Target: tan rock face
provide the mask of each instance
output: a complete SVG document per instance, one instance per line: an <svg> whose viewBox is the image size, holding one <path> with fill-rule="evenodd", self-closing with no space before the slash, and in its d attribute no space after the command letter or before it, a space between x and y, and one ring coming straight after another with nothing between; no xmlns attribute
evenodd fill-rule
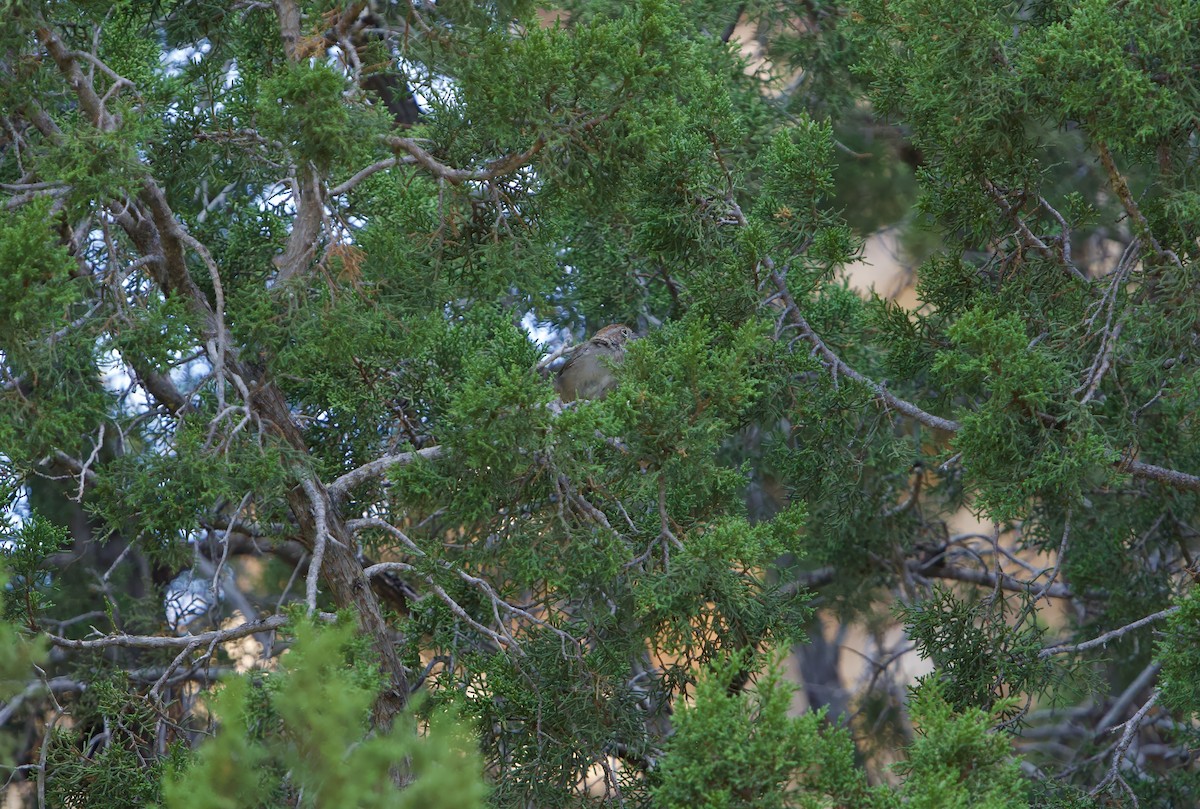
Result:
<svg viewBox="0 0 1200 809"><path fill-rule="evenodd" d="M904 261L897 228L888 228L867 236L861 259L845 268L851 286L862 294L868 294L872 289L883 298L894 300L906 309L911 311L920 305L915 293L915 273Z"/></svg>

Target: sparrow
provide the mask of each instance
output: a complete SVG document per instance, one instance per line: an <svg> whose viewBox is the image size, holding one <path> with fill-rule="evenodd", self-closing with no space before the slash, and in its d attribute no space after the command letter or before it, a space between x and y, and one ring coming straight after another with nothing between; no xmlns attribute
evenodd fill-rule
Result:
<svg viewBox="0 0 1200 809"><path fill-rule="evenodd" d="M616 385L617 381L613 371L613 366L620 363L624 356L626 343L635 337L634 331L622 324L613 324L601 328L590 339L573 350L557 373L555 384L561 400L565 403L580 399L592 399L601 398Z"/></svg>

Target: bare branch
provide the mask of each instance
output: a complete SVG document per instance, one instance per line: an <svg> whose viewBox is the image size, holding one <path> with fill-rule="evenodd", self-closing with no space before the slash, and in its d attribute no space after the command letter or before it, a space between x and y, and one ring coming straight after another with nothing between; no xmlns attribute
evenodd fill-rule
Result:
<svg viewBox="0 0 1200 809"><path fill-rule="evenodd" d="M1079 394L1082 390L1084 394L1080 401L1081 405L1086 404L1093 398L1104 378L1110 368L1117 341L1123 329L1124 323L1119 321L1113 328L1111 322L1115 307L1110 305L1104 328L1101 333L1101 345L1089 369L1087 377L1081 385L1074 390L1072 394Z"/></svg>
<svg viewBox="0 0 1200 809"><path fill-rule="evenodd" d="M1174 606L1145 617L1126 625L1102 634L1090 640L1076 644L1062 645L1045 648L1038 655L1039 659L1044 659L1054 655L1086 651L1106 644L1111 641L1121 637L1128 633L1141 627L1163 619L1179 611L1180 606Z"/></svg>
<svg viewBox="0 0 1200 809"><path fill-rule="evenodd" d="M73 51L70 55L77 59L82 59L99 69L114 82L101 101L106 103L111 96L120 89L124 87L135 89L135 83L119 74L93 54L85 51ZM96 28L96 34L100 34L100 29Z"/></svg>
<svg viewBox="0 0 1200 809"><path fill-rule="evenodd" d="M409 9L409 13L406 18L415 22L419 30L426 35L430 35L434 33L432 27L425 21L413 0L407 0L407 4Z"/></svg>
<svg viewBox="0 0 1200 809"><path fill-rule="evenodd" d="M538 361L534 370L541 372L556 360L574 349L576 345L568 341L564 341L563 345L545 357Z"/></svg>
<svg viewBox="0 0 1200 809"><path fill-rule="evenodd" d="M1115 463L1119 471L1127 472L1135 477L1149 479L1179 489L1200 491L1200 477L1186 473L1134 460Z"/></svg>
<svg viewBox="0 0 1200 809"><path fill-rule="evenodd" d="M410 165L417 162L416 158L411 156L404 157L394 156L370 165L359 171L342 183L330 189L328 193L328 197L336 197L347 193L363 181L375 173L400 165Z"/></svg>
<svg viewBox="0 0 1200 809"><path fill-rule="evenodd" d="M85 487L90 474L94 482L94 474L91 470L91 466L96 460L103 445L106 428L106 423L102 422L100 425L98 435L94 442L94 446L89 456L83 463L79 473L79 482L76 494L72 499L76 502L80 502L83 497Z"/></svg>
<svg viewBox="0 0 1200 809"><path fill-rule="evenodd" d="M32 182L6 183L0 183L0 190L8 192L16 192L37 190L60 189L66 190L71 187L59 181Z"/></svg>
<svg viewBox="0 0 1200 809"><path fill-rule="evenodd" d="M294 63L298 58L297 49L300 37L301 17L299 9L293 0L274 0L275 9L279 22L282 40L286 57Z"/></svg>
<svg viewBox="0 0 1200 809"><path fill-rule="evenodd" d="M181 651L165 668L161 675L152 686L148 693L149 696L156 698L166 684L171 675L198 646L199 644L194 641Z"/></svg>
<svg viewBox="0 0 1200 809"><path fill-rule="evenodd" d="M142 386L155 400L173 414L178 414L186 408L189 402L188 397L184 395L168 376L157 371L142 357L132 356L131 352L126 351L122 356L128 361Z"/></svg>
<svg viewBox="0 0 1200 809"><path fill-rule="evenodd" d="M215 312L206 294L193 279L186 257L188 249L200 255L211 275L216 268L208 251L185 232L163 189L151 175L144 176L137 197L108 201L110 217L123 229L142 257L154 257L147 262L153 280L167 296L179 296L200 319L204 340L214 365L224 365L224 376L236 385L248 418L270 427L291 447L305 454L308 449L284 394L271 382L240 361L237 346L229 345L223 322L223 295ZM304 546L315 551L320 531L326 532L327 541L322 574L337 605L356 609L360 628L370 636L391 684L380 693L373 710L374 722L387 727L409 699L408 674L396 653L394 639L353 550L338 539L351 537L339 515L329 507L328 494L319 481L312 481L326 509L324 524L314 519L313 504L301 485L287 492L288 505L300 529L299 534ZM97 128L110 129L117 124L103 111L103 103L55 33L44 27L37 34L74 90L82 110ZM100 648L123 645L150 648L182 648L191 639L153 638L120 635L89 641L52 641L70 648ZM293 58L299 45L300 15L294 0L276 0L285 46ZM58 138L60 133L52 121L29 103L47 137ZM274 628L261 622L234 631L233 638ZM256 382L253 396L245 383L248 378ZM219 273L212 280L219 286Z"/></svg>
<svg viewBox="0 0 1200 809"><path fill-rule="evenodd" d="M310 479L304 479L302 485L310 501L316 526L316 532L313 553L306 580L306 599L308 614L312 615L316 609L317 587L325 552L330 536L327 511L325 501L315 484Z"/></svg>
<svg viewBox="0 0 1200 809"><path fill-rule="evenodd" d="M1124 690L1117 698L1109 709L1096 725L1096 733L1108 730L1127 709L1139 693L1143 691L1153 680L1161 669L1161 663L1153 662L1145 668Z"/></svg>
<svg viewBox="0 0 1200 809"><path fill-rule="evenodd" d="M799 330L802 338L810 342L823 359L827 367L835 377L839 375L845 376L871 389L877 399L888 407L908 416L929 427L950 432L956 432L961 426L958 422L931 414L914 404L898 398L882 385L866 377L842 361L815 333L801 313L787 286L786 280L782 274L772 269L771 277L785 305L788 318Z"/></svg>
<svg viewBox="0 0 1200 809"><path fill-rule="evenodd" d="M916 575L926 578L937 578L964 582L1014 592L1030 592L1034 587L1033 583L1026 582L1002 572L998 575L991 572L974 570L947 565L943 566L929 566L927 562L913 561L908 564ZM1047 588L1042 595L1057 598L1074 598L1073 592L1061 584L1055 584Z"/></svg>
<svg viewBox="0 0 1200 809"><path fill-rule="evenodd" d="M392 561L377 563L364 568L365 575L371 578L390 572L415 572L414 566L408 563Z"/></svg>
<svg viewBox="0 0 1200 809"><path fill-rule="evenodd" d="M486 628L469 617L466 612L444 589L439 586L431 575L418 573L413 565L403 562L383 562L371 565L363 570L366 575L373 578L389 572L414 572L430 586L433 591L454 613L491 639L505 647L520 651L517 642L504 627L504 622L499 619L498 611L502 610L510 615L524 619L534 625L543 627L556 634L566 643L573 645L578 643L576 638L529 612L508 602L485 580L453 567L449 562L438 560L440 566L483 592L492 605L497 622L503 632L502 636ZM420 556L426 555L418 550Z"/></svg>
<svg viewBox="0 0 1200 809"><path fill-rule="evenodd" d="M782 589L785 594L794 594L802 589L813 589L824 586L832 582L836 577L837 570L831 566L827 566L808 571L797 574Z"/></svg>
<svg viewBox="0 0 1200 809"><path fill-rule="evenodd" d="M660 519L660 532L659 539L665 544L668 540L677 548L683 550L683 544L670 529L670 518L667 510L666 497L666 486L664 474L660 472L658 478L658 511Z"/></svg>
<svg viewBox="0 0 1200 809"><path fill-rule="evenodd" d="M1064 216L1043 197L1039 195L1038 199L1039 205L1055 219L1059 225L1061 232L1057 239L1064 263L1078 273L1072 260L1071 231ZM1088 280L1080 274L1080 279Z"/></svg>
<svg viewBox="0 0 1200 809"><path fill-rule="evenodd" d="M406 152L414 158L417 163L439 178L456 185L473 181L487 181L512 172L526 165L542 150L546 142L544 136L538 138L530 148L523 152L504 156L485 164L483 168L474 170L453 168L442 163L411 138L393 136L386 139L386 143L393 149Z"/></svg>
<svg viewBox="0 0 1200 809"><path fill-rule="evenodd" d="M86 640L74 640L47 633L46 638L55 646L68 649L89 650L118 647L142 649L161 649L184 648L194 644L222 643L260 632L274 630L286 624L288 620L287 616L275 615L255 622L246 623L230 629L215 630L194 635L173 636L142 636L123 633Z"/></svg>
<svg viewBox="0 0 1200 809"><path fill-rule="evenodd" d="M224 531L221 539L222 555L215 567L212 576L212 596L214 603L219 596L219 582L222 570L228 558L231 547L229 540L231 531L253 495L253 491L247 491L240 502ZM253 620L255 615L246 615L249 619Z"/></svg>
<svg viewBox="0 0 1200 809"><path fill-rule="evenodd" d="M203 223L207 218L208 214L225 204L229 193L234 190L237 186L236 182L231 182L225 185L223 189L215 196L211 199L207 199L207 179L202 182L202 187L204 191L205 201L203 209L197 214L196 219L198 223Z"/></svg>
<svg viewBox="0 0 1200 809"><path fill-rule="evenodd" d="M56 693L83 692L88 684L64 677L57 677L49 680L36 680L32 682L22 691L11 698L0 710L0 727L6 725L24 701L43 692Z"/></svg>
<svg viewBox="0 0 1200 809"><path fill-rule="evenodd" d="M53 460L80 478L80 482L89 485L94 485L96 481L96 476L95 472L85 467L84 463L60 450L56 450L52 455L42 460L40 464L46 464L48 461Z"/></svg>
<svg viewBox="0 0 1200 809"><path fill-rule="evenodd" d="M11 211L36 199L46 197L57 198L67 195L71 190L71 186L57 186L57 187L35 190L30 190L9 198L5 203L5 208Z"/></svg>
<svg viewBox="0 0 1200 809"><path fill-rule="evenodd" d="M1160 693L1156 690L1132 718L1123 725L1124 731L1114 750L1112 761L1111 765L1104 779L1090 791L1090 795L1096 795L1111 783L1117 782L1124 783L1119 774L1119 770L1124 758L1146 715L1156 702ZM1134 802L1136 807L1136 796Z"/></svg>
<svg viewBox="0 0 1200 809"><path fill-rule="evenodd" d="M57 705L53 717L46 725L42 738L37 769L37 786L36 784L38 809L45 809L46 805L45 794L45 786L47 770L48 752L51 745L50 738L56 726L64 714L63 709Z"/></svg>
<svg viewBox="0 0 1200 809"><path fill-rule="evenodd" d="M577 489L565 474L558 473L555 479L557 483L558 490L564 501L571 504L581 513L602 526L607 530L616 533L604 512L595 506L579 493Z"/></svg>
<svg viewBox="0 0 1200 809"><path fill-rule="evenodd" d="M1068 546L1071 526L1072 509L1068 507L1065 516L1064 527L1060 544L1056 555L1053 569L1045 584L1035 593L1034 601L1040 600L1050 591L1061 570Z"/></svg>
<svg viewBox="0 0 1200 809"><path fill-rule="evenodd" d="M98 301L88 311L65 326L54 332L46 338L48 343L52 345L65 337L74 330L78 329L88 322L102 307L103 303Z"/></svg>
<svg viewBox="0 0 1200 809"><path fill-rule="evenodd" d="M453 614L499 646L510 649L523 656L522 652L514 639L506 633L502 635L477 622L441 587L434 582L431 576L423 576L431 589L442 602L446 604ZM403 562L382 562L366 568L364 572L370 577L393 571L414 571L413 566Z"/></svg>
<svg viewBox="0 0 1200 809"><path fill-rule="evenodd" d="M475 586L483 591L492 603L494 608L500 608L511 614L524 618L535 625L543 627L556 634L564 641L570 644L578 644L577 640L569 634L543 620L503 599L488 582L481 578L473 576L462 570L456 570L457 575L463 580ZM449 569L448 563L441 563Z"/></svg>
<svg viewBox="0 0 1200 809"><path fill-rule="evenodd" d="M275 283L280 285L305 270L315 251L316 242L323 221L324 209L321 193L321 186L314 167L304 166L297 171L298 176L293 179L292 197L297 213L292 224L292 229L283 253L274 258L273 262L279 271Z"/></svg>
<svg viewBox="0 0 1200 809"><path fill-rule="evenodd" d="M307 266L315 250L315 242L320 230L324 211L320 184L315 167L306 165L297 167L297 176L293 180L293 202L297 212L292 224L292 229L283 253L272 260L278 270L276 283L281 284L302 272ZM298 62L306 55L301 52L301 12L295 0L275 0L274 4L286 57L289 62Z"/></svg>
<svg viewBox="0 0 1200 809"><path fill-rule="evenodd" d="M887 406L928 426L954 433L961 428L961 423L931 414L912 403L898 398L882 385L866 377L840 359L813 331L792 297L783 276L772 269L771 276L785 305L785 313L793 326L797 327L801 337L813 345L814 349L823 359L827 368L835 376L845 376L869 387L877 399ZM1200 491L1200 477L1190 474L1123 457L1113 464L1118 470L1139 478L1150 479L1178 489ZM774 267L768 258L763 263L769 268Z"/></svg>
<svg viewBox="0 0 1200 809"><path fill-rule="evenodd" d="M407 535L387 521L377 517L368 517L347 521L347 527L356 532L366 528L378 528L385 531L398 539L405 544L408 549L418 556L426 555ZM368 576L375 575L368 569L366 570Z"/></svg>
<svg viewBox="0 0 1200 809"><path fill-rule="evenodd" d="M1137 235L1149 243L1156 256L1182 270L1183 266L1179 258L1173 251L1165 249L1153 233L1148 222L1133 197L1127 181L1117 167L1109 149L1104 141L1097 139L1096 144L1101 163L1107 173L1111 187L1121 201L1124 208L1136 227Z"/></svg>
<svg viewBox="0 0 1200 809"><path fill-rule="evenodd" d="M96 93L91 82L83 73L75 57L55 31L43 24L37 31L37 35L79 99L81 107L95 126L102 131L110 131L117 127L117 121L105 110L103 101Z"/></svg>
<svg viewBox="0 0 1200 809"><path fill-rule="evenodd" d="M1089 283L1087 278L1070 260L1069 235L1062 217L1047 204L1044 206L1055 214L1065 231L1060 238L1062 251L1058 254L1040 238L1033 233L1021 217L1017 206L1008 204L1002 191L989 180L983 179L983 187L997 203L1005 214L1016 226L1022 242L1044 257L1053 261L1060 261L1073 277L1085 284ZM1044 200L1039 199L1044 205Z"/></svg>
<svg viewBox="0 0 1200 809"><path fill-rule="evenodd" d="M363 465L344 474L333 481L328 487L328 493L335 502L343 498L350 489L374 477L380 476L393 466L410 464L419 459L433 460L443 457L444 449L440 446L433 446L419 450L387 455Z"/></svg>

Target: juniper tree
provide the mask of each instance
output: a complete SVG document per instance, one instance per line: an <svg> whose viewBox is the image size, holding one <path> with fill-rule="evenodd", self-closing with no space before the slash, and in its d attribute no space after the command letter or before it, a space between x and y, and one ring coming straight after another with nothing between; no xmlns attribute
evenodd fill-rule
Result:
<svg viewBox="0 0 1200 809"><path fill-rule="evenodd" d="M0 215L0 441L8 502L4 638L5 744L38 800L61 805L301 805L478 801L485 781L491 804L994 806L1182 805L1194 789L1194 514L1200 455L1194 446L1196 301L1197 18L1190 2L951 3L933 0L715 4L572 2L549 14L529 3L78 3L12 4L1 38L4 214ZM813 599L843 625L900 622L933 669L900 705L884 649L850 715L787 716L788 694L772 662L782 648L814 642ZM560 405L551 378L556 350L614 322L637 327L606 398ZM869 229L902 222L922 304L913 312L851 290L843 278ZM760 39L774 74L748 72L736 30ZM965 508L994 528L953 536L946 525Z"/></svg>

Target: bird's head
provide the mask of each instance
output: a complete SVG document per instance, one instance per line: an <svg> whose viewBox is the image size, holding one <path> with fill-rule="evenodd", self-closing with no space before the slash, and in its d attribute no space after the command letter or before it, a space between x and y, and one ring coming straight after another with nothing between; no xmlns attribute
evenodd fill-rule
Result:
<svg viewBox="0 0 1200 809"><path fill-rule="evenodd" d="M623 324L611 324L600 329L592 336L591 342L609 346L614 348L622 346L628 341L637 338L633 330Z"/></svg>

